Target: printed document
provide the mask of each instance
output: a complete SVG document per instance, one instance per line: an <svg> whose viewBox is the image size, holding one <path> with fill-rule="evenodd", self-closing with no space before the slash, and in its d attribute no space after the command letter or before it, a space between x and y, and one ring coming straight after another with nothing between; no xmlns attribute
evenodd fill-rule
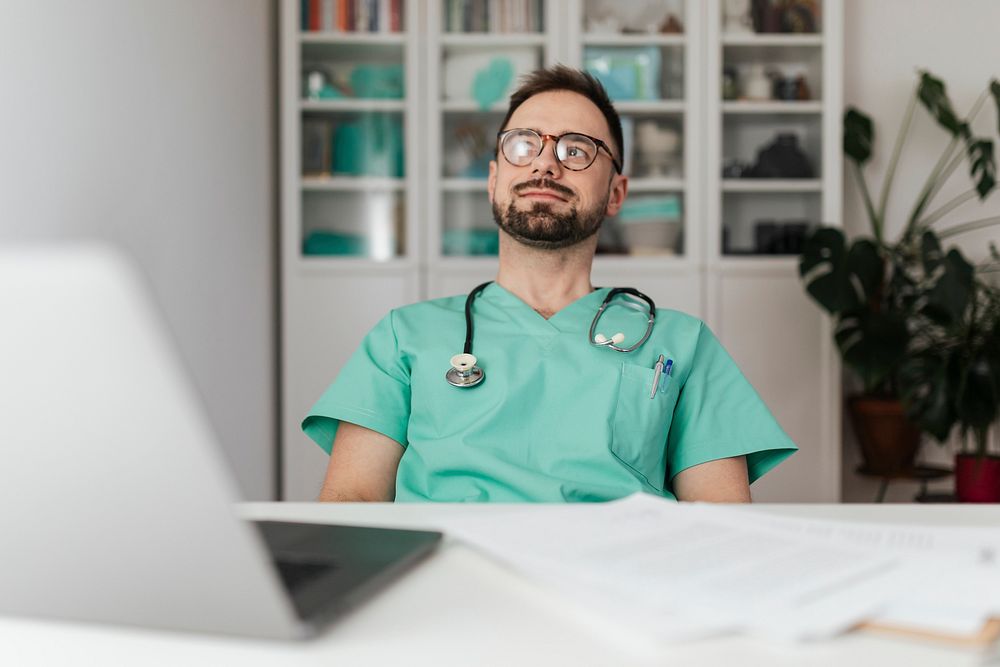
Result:
<svg viewBox="0 0 1000 667"><path fill-rule="evenodd" d="M1000 593L1000 568L991 554L1000 554L1000 540L987 531L785 518L732 506L675 503L641 493L622 500L601 504L537 506L485 517L451 519L443 526L454 537L565 593L634 631L650 633L661 639L698 638L730 631L796 640L828 638L867 620L920 622L959 630L980 623L1000 605L1000 594L976 598L974 589L992 586ZM935 568L963 572L960 594L950 594L948 606L935 606L943 591L913 585L934 575Z"/></svg>

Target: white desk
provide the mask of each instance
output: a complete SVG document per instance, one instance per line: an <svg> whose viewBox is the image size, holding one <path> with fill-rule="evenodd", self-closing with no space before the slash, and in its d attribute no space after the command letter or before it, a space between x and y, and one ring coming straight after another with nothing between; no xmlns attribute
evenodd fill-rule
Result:
<svg viewBox="0 0 1000 667"><path fill-rule="evenodd" d="M940 645L855 634L812 645L786 645L739 637L676 645L658 645L637 640L617 631L609 633L598 612L575 609L559 596L456 543L446 541L439 551L415 570L333 626L322 638L301 645L0 617L0 665L18 667L32 665L235 665L242 667L261 665L323 665L408 667L454 665L516 667L522 665L622 666L667 665L837 665L927 666L1000 664L1000 658ZM504 510L504 506L354 504L250 503L239 506L239 512L249 518L434 528L439 517ZM838 505L757 505L746 509L798 516L949 525L1000 525L1000 506Z"/></svg>

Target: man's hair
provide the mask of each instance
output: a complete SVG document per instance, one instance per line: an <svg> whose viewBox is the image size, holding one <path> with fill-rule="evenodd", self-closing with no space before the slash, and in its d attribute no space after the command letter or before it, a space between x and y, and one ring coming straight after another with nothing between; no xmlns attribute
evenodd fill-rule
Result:
<svg viewBox="0 0 1000 667"><path fill-rule="evenodd" d="M531 97L542 93L554 91L568 91L580 94L588 99L601 111L608 125L620 165L624 163L623 132L619 116L602 84L590 73L572 68L561 64L549 68L536 70L522 77L520 87L511 95L508 110L499 128L505 128L515 110Z"/></svg>

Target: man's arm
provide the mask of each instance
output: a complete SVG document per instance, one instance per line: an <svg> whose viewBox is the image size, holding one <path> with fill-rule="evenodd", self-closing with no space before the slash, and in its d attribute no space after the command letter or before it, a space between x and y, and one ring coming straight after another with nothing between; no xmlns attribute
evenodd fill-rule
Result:
<svg viewBox="0 0 1000 667"><path fill-rule="evenodd" d="M404 448L396 441L378 432L347 422L341 422L337 431L326 475L320 495L319 501L394 501L396 473Z"/></svg>
<svg viewBox="0 0 1000 667"><path fill-rule="evenodd" d="M747 503L751 502L747 468L745 455L709 461L683 470L673 478L673 491L678 500L686 501L726 502L731 503Z"/></svg>

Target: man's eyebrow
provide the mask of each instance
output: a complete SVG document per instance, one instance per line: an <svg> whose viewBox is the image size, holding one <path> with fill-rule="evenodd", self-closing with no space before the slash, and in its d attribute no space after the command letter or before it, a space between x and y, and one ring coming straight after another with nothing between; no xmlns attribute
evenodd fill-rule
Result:
<svg viewBox="0 0 1000 667"><path fill-rule="evenodd" d="M544 132L537 128L531 127L513 127L502 131L508 131L516 129L528 129L534 131L540 135L547 134L554 136L560 136L568 134L581 134L590 137L601 139L597 135L593 135L576 129L565 129L561 131L550 133Z"/></svg>

